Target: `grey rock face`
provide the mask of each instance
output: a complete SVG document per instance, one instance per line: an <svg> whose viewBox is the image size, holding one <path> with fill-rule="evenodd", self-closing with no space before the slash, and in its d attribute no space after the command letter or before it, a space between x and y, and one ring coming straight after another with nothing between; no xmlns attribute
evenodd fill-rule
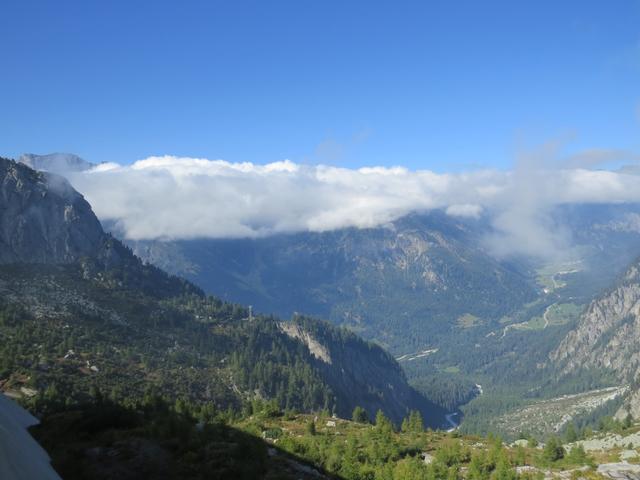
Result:
<svg viewBox="0 0 640 480"><path fill-rule="evenodd" d="M106 237L98 220L93 213L89 205L80 194L73 189L65 179L54 174L38 172L22 164L9 160L0 158L0 263L68 263L76 261L84 256L97 255Z"/></svg>
<svg viewBox="0 0 640 480"><path fill-rule="evenodd" d="M602 464L598 466L597 473L606 478L625 480L640 480L640 465L630 464L626 462L616 463Z"/></svg>
<svg viewBox="0 0 640 480"><path fill-rule="evenodd" d="M566 336L555 351L551 352L550 359L559 366L563 374L568 374L583 368L607 369L616 374L620 381L633 383L640 377L640 271L638 263L631 266L615 287L590 304L575 329ZM622 419L630 412L635 418L640 417L640 392L633 390L628 397L624 405L615 416Z"/></svg>
<svg viewBox="0 0 640 480"><path fill-rule="evenodd" d="M636 419L640 418L640 390L636 389L627 397L623 405L619 408L614 417L616 419L619 421L624 421L629 415Z"/></svg>
<svg viewBox="0 0 640 480"><path fill-rule="evenodd" d="M640 364L640 277L638 266L634 265L628 271L618 286L591 303L583 315L577 327L571 331L551 355L552 360L563 365L563 372L568 373L584 367L608 368L617 373L621 379L632 380L637 374Z"/></svg>

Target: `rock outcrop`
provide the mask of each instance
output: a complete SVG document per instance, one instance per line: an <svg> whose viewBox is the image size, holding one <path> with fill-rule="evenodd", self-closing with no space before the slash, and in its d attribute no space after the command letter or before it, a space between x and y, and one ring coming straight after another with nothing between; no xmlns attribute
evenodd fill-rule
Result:
<svg viewBox="0 0 640 480"><path fill-rule="evenodd" d="M328 364L332 363L331 357L327 348L319 342L310 334L297 324L290 322L281 322L279 326L281 330L290 337L299 340L306 345L309 351L315 358Z"/></svg>

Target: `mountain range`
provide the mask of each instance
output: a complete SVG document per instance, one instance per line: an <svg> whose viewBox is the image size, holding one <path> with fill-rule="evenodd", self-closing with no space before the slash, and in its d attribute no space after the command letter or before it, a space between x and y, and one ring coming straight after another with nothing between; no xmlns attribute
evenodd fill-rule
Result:
<svg viewBox="0 0 640 480"><path fill-rule="evenodd" d="M0 159L0 215L2 255L0 262L1 336L14 339L0 347L0 368L1 388L12 396L31 397L45 391L76 402L98 390L113 398L140 398L152 390L172 398L213 403L217 408L238 407L253 398L274 399L281 407L308 411L325 408L347 417L356 406L364 407L372 417L379 408L398 423L412 409L420 410L433 426L442 422L442 412L409 386L400 367L389 354L349 332L320 321L298 316L288 323L271 316L254 315L246 308L205 295L197 286L144 263L116 239L105 233L87 202L63 178L51 173L37 172L21 163ZM42 345L36 353L31 350L33 343Z"/></svg>
<svg viewBox="0 0 640 480"><path fill-rule="evenodd" d="M154 293L154 285L167 285L169 298L186 287L192 296L212 294L224 301L251 305L259 324L274 315L294 321L269 320L270 335L305 346L308 361L336 399L333 407L343 415L355 404L344 399L369 388L365 382L351 390L349 384L362 377L373 383L378 399L392 396L383 385L396 376L404 386L407 379L424 394L440 403L440 408L425 402L420 409L441 418L443 409L452 410L476 397L465 410L467 426L482 429L495 417L545 398L634 382L634 344L624 344L614 308L593 307L607 301L604 292L616 292L634 258L640 254L640 210L636 204L598 205L562 205L550 212L553 219L570 233L571 245L564 258L551 261L520 257L495 259L484 242L491 228L488 218L458 218L437 210L412 214L379 227L338 229L330 232L285 234L256 239L128 240L115 223L107 221L94 237L89 257L93 259L92 272L113 277L113 266L130 270L118 280L135 278L138 290L150 274L154 279L144 291L155 298L167 299ZM263 385L257 389L261 396L277 396L281 404L302 405L271 380L273 372L252 372L252 356L248 362L233 361L237 372L250 371L243 388L255 389L252 382L259 376ZM413 389L394 385L393 392L402 392L385 408L395 420L417 403ZM388 349L397 357L402 369L382 350L306 315L326 319ZM64 172L75 160L53 162L42 156L37 159L44 170ZM80 236L69 234L55 252L73 252ZM338 375L337 364L354 366L354 375ZM359 404L367 405L370 414L381 405L359 396ZM625 407L635 415L635 401L629 396ZM24 233L23 238L47 238L43 233ZM51 178L49 185L59 184L59 176L31 173ZM372 356L380 359L382 366L369 368ZM594 331L606 330L594 344ZM165 275L160 268L189 281ZM324 403L301 402L306 408ZM629 319L621 324L628 332ZM250 316L246 308L241 319Z"/></svg>
<svg viewBox="0 0 640 480"><path fill-rule="evenodd" d="M559 434L574 438L577 430L589 446L588 428L615 429L633 441L633 418L640 418L640 260L640 216L637 204L559 206L552 215L572 233L573 244L565 258L552 262L520 257L496 259L483 242L491 227L486 218L460 219L437 210L412 214L379 227L281 235L266 238L130 241L110 222L101 223L83 196L60 173L94 168L92 164L59 154L52 156L25 156L18 162L0 158L0 356L0 389L44 420L33 432L53 458L53 467L66 478L141 478L195 478L206 463L223 478L254 478L266 471L278 478L358 478L356 471L383 472L388 464L401 471L419 441L441 442L431 473L438 477L450 437L422 432L423 424L456 429L463 414L462 432L475 433L496 431L511 441L524 432L537 439ZM40 453L34 467L55 479L46 455L18 428L24 447ZM326 449L340 435L345 435L345 457L338 462ZM473 437L460 440L483 452L491 447ZM515 446L500 453L508 466L520 452ZM548 460L535 460L537 472L550 472ZM602 470L627 475L624 462ZM591 461L578 452L571 461L580 466ZM0 407L0 428L10 427L8 417ZM530 438L525 456L538 457ZM243 461L240 450L253 452L251 462ZM461 452L460 466L475 468ZM388 453L400 445L410 454ZM485 473L499 471L495 463Z"/></svg>

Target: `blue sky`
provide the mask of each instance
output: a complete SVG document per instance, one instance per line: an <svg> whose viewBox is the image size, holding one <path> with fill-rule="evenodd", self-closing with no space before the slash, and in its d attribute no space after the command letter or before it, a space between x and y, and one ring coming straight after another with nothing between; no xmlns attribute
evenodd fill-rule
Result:
<svg viewBox="0 0 640 480"><path fill-rule="evenodd" d="M640 1L419 1L415 2L247 1L19 1L1 3L2 40L0 44L0 155L16 156L24 152L71 151L93 161L128 163L147 156L168 154L265 163L280 160L354 167L366 165L403 165L413 169L456 171L482 166L508 168L515 152L523 147L559 138L569 142L569 149L596 147L640 151Z"/></svg>

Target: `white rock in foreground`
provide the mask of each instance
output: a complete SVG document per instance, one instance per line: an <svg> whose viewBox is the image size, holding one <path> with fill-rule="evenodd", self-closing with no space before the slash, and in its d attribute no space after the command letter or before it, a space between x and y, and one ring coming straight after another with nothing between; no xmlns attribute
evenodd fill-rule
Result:
<svg viewBox="0 0 640 480"><path fill-rule="evenodd" d="M597 473L606 478L621 480L640 480L640 465L625 463L627 462L616 463L602 464L598 466Z"/></svg>
<svg viewBox="0 0 640 480"><path fill-rule="evenodd" d="M0 479L5 480L61 480L50 464L50 458L42 447L28 433L27 428L38 423L37 419L4 395L0 393Z"/></svg>

